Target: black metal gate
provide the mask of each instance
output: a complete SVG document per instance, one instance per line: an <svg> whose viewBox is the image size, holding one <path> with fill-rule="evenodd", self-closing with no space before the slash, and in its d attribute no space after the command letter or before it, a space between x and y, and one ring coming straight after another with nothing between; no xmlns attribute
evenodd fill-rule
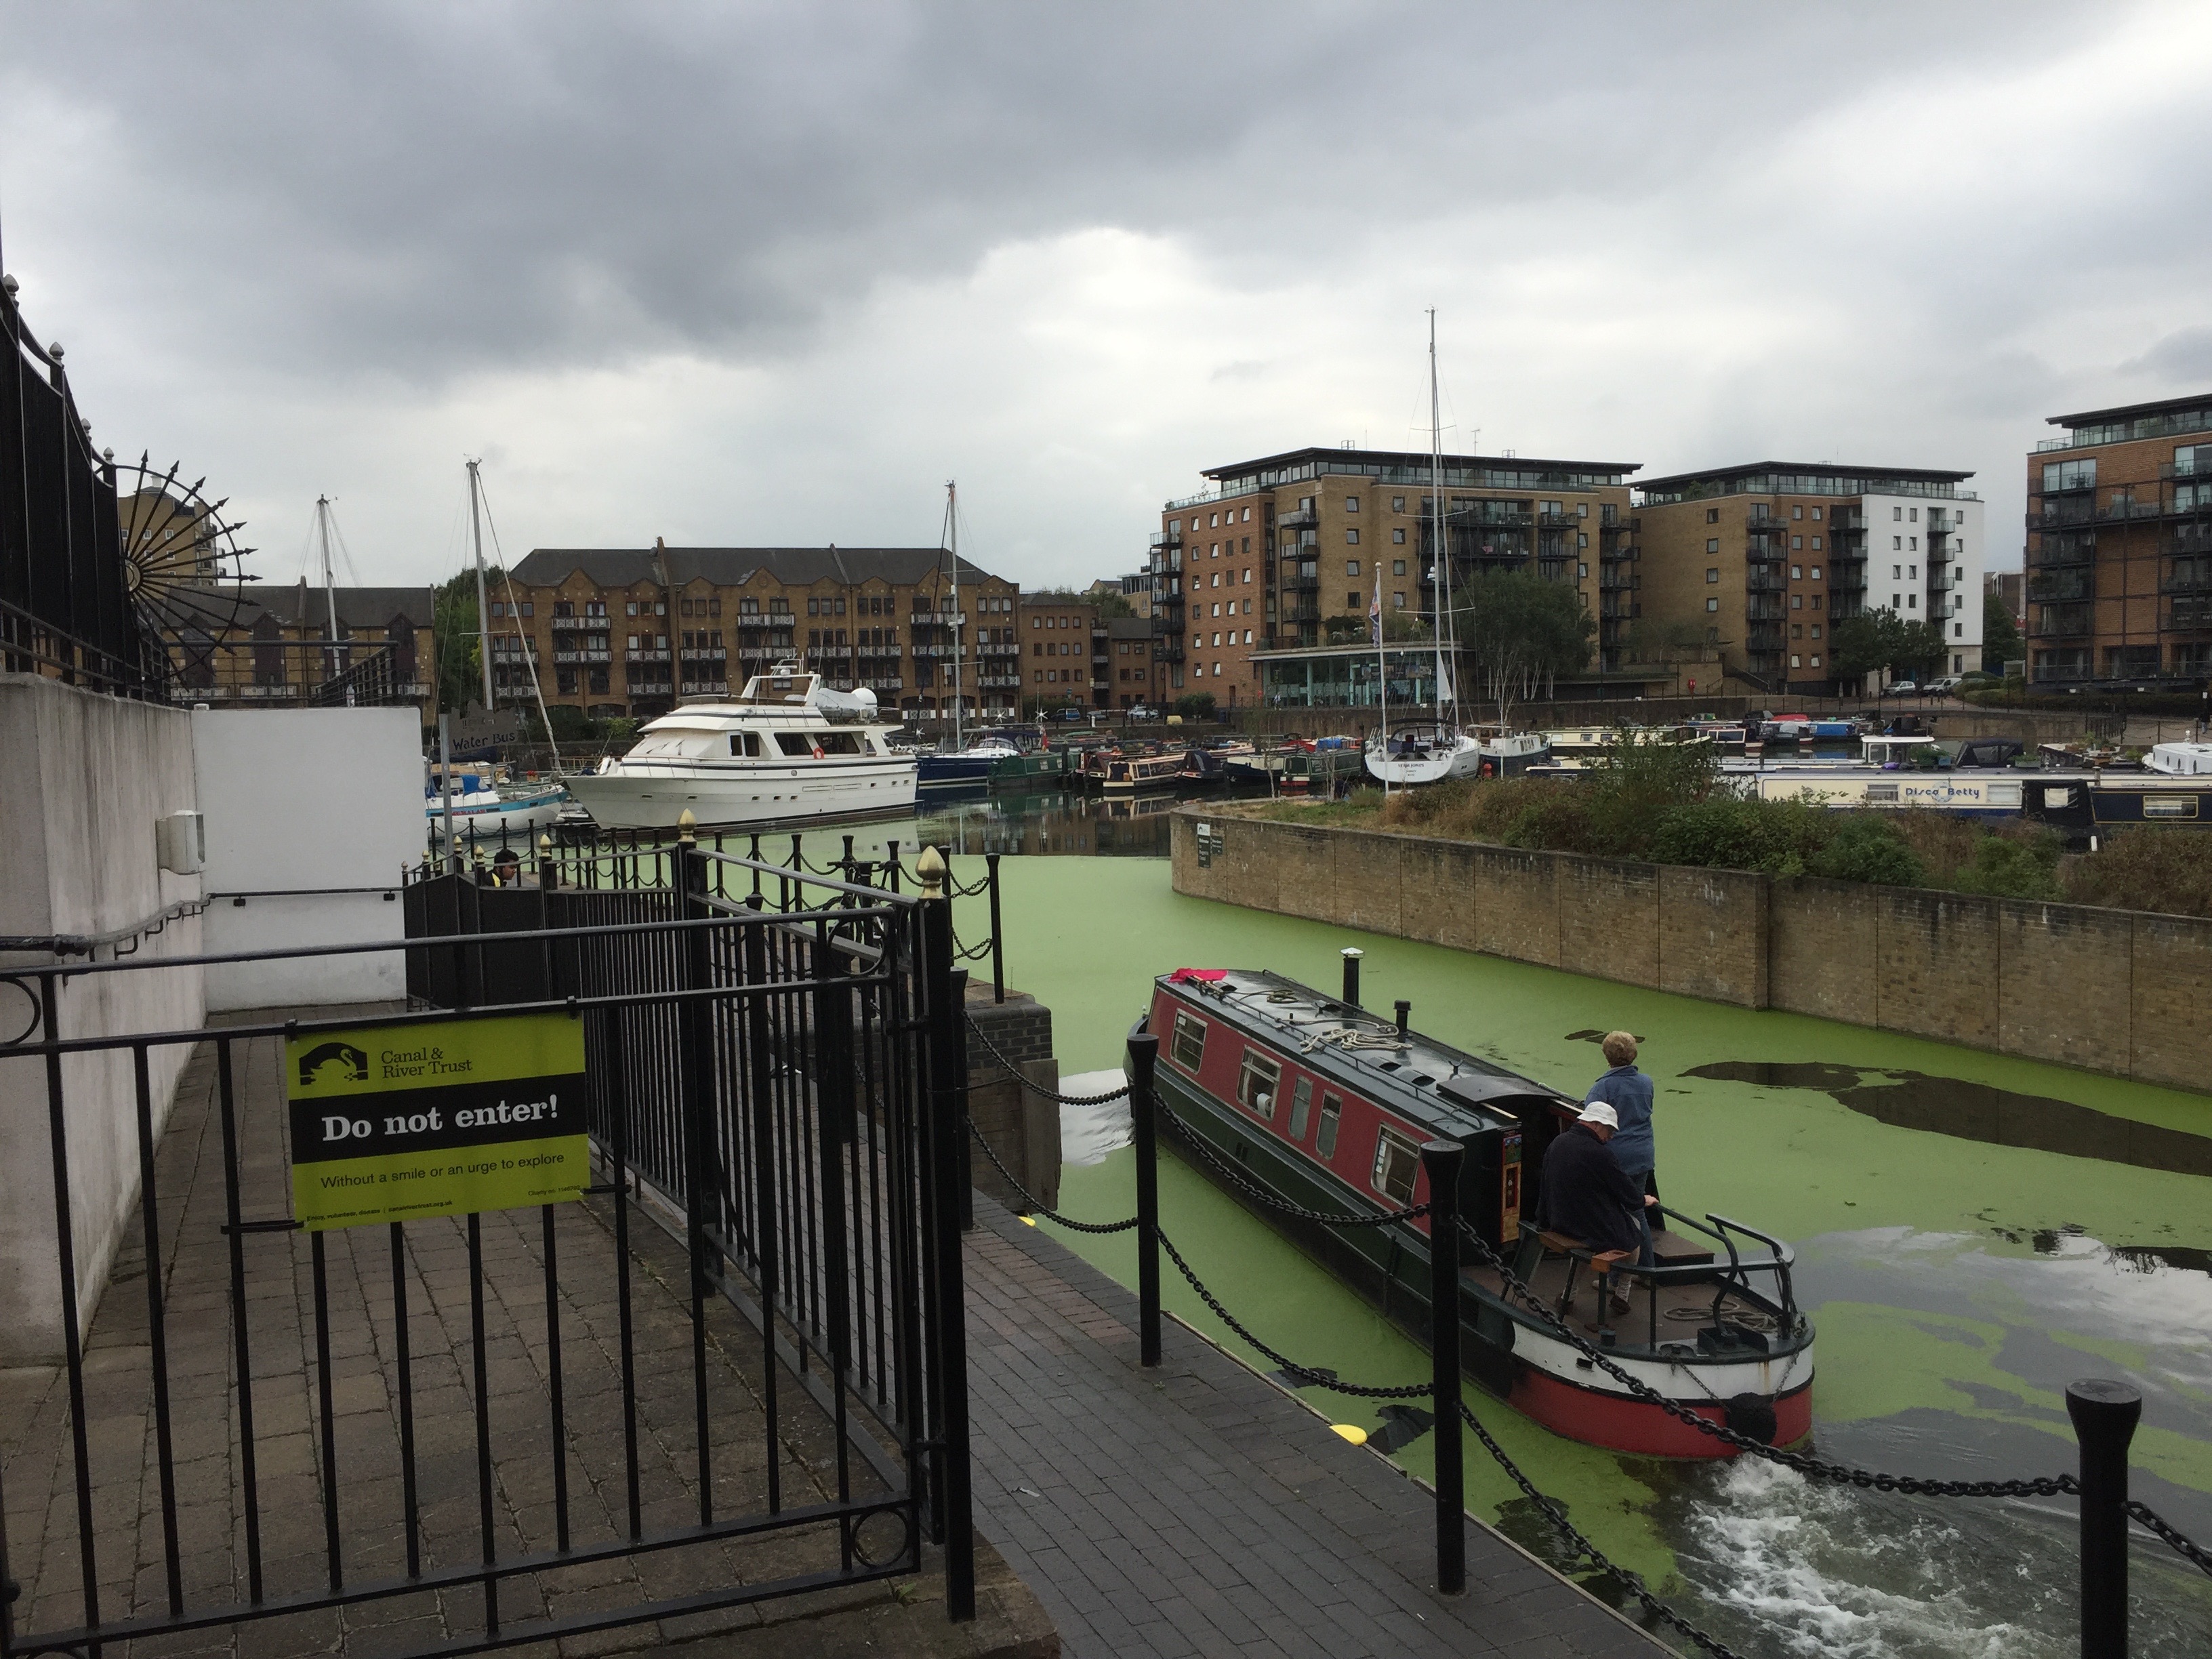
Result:
<svg viewBox="0 0 2212 1659"><path fill-rule="evenodd" d="M705 1632L763 1599L915 1572L939 1543L951 1617L974 1608L959 1236L966 1073L948 904L757 864L684 842L672 851L672 889L507 890L447 875L407 890L410 1012L389 1017L431 1039L459 1022L537 1011L581 1020L592 1094L593 1181L582 1202L313 1232L292 1218L278 1059L283 1037L364 1023L356 1018L71 1039L64 1014L85 975L176 970L179 959L34 967L0 975L35 1000L40 1020L0 1060L44 1067L66 1352L52 1389L0 1431L9 1458L0 1503L0 1659L275 1622L255 1645L290 1653L365 1639L380 1654L461 1653L655 1620L667 1638ZM106 1065L134 1090L138 1208L88 1343L79 1340L70 1123L86 1079ZM195 1048L166 1133L156 1133L151 1074L179 1046Z"/></svg>

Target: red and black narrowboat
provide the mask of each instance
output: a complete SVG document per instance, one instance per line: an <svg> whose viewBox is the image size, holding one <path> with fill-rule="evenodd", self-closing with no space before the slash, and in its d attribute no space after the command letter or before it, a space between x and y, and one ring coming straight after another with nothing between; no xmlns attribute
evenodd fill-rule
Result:
<svg viewBox="0 0 2212 1659"><path fill-rule="evenodd" d="M1444 1138L1465 1146L1461 1213L1567 1327L1623 1371L1695 1414L1771 1443L1790 1444L1810 1433L1814 1328L1794 1299L1789 1246L1731 1219L1660 1210L1653 1269L1633 1271L1626 1283L1631 1311L1614 1313L1593 1280L1586 1248L1536 1228L1544 1149L1580 1111L1578 1100L1269 971L1182 969L1158 978L1146 1026L1160 1038L1157 1085L1176 1119L1258 1187L1303 1208L1346 1216L1377 1214L1426 1203L1420 1145ZM1730 1455L1734 1449L1634 1394L1549 1322L1507 1294L1497 1271L1480 1263L1462 1268L1460 1313L1468 1373L1527 1416L1567 1437L1631 1454L1687 1458ZM1427 1218L1352 1229L1294 1220L1255 1202L1255 1208L1419 1336L1429 1325Z"/></svg>

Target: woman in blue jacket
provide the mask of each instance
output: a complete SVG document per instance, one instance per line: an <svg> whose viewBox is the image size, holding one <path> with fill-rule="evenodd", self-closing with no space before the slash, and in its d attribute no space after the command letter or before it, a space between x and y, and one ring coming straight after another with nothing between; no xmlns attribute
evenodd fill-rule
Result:
<svg viewBox="0 0 2212 1659"><path fill-rule="evenodd" d="M1595 1080L1586 1093L1586 1102L1602 1102L1613 1107L1620 1126L1607 1147L1638 1191L1649 1191L1656 1161L1652 1124L1655 1091L1652 1080L1638 1068L1638 1041L1632 1034L1617 1030L1604 1036L1601 1047L1610 1068ZM1648 1210L1641 1218L1642 1243L1638 1264L1647 1267L1655 1265Z"/></svg>

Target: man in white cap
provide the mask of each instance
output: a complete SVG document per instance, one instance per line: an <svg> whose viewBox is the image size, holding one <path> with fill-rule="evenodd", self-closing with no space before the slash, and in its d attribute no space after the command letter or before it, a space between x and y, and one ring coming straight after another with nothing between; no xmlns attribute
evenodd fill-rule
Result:
<svg viewBox="0 0 2212 1659"><path fill-rule="evenodd" d="M1629 1298L1614 1291L1610 1267L1638 1249L1642 1243L1641 1212L1656 1200L1646 1197L1614 1158L1607 1145L1619 1129L1619 1119L1613 1106L1601 1100L1584 1104L1578 1118L1554 1137L1543 1158L1539 1224L1544 1230L1583 1242L1593 1248L1592 1266L1601 1273L1600 1297L1609 1297L1613 1312L1629 1311Z"/></svg>

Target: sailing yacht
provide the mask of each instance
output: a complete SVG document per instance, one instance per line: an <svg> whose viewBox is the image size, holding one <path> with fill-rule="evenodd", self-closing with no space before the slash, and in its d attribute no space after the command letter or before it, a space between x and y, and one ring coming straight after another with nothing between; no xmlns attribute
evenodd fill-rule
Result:
<svg viewBox="0 0 2212 1659"><path fill-rule="evenodd" d="M1384 713L1377 734L1365 747L1366 770L1387 788L1480 775L1485 763L1480 744L1460 730L1452 673L1454 653L1450 633L1449 563L1444 534L1444 506L1441 479L1441 431L1435 334L1435 312L1431 308L1429 349L1431 411L1431 553L1434 559L1436 704L1434 720L1389 728L1387 712L1387 665L1379 663L1378 692ZM1378 604L1376 619L1378 659L1382 656L1380 636L1382 623Z"/></svg>

